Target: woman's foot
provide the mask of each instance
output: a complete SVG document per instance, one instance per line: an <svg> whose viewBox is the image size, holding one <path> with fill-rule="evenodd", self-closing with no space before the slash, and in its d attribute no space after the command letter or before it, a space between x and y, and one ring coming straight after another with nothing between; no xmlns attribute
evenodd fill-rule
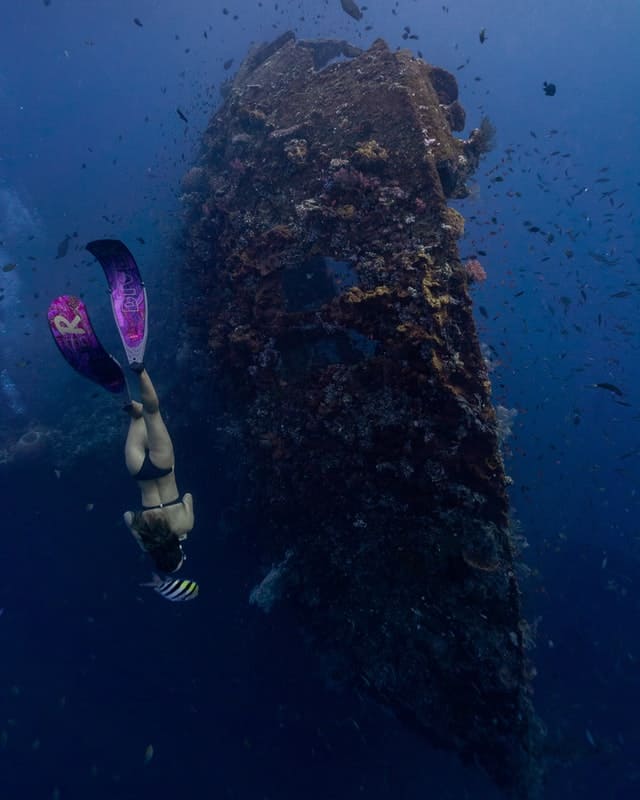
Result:
<svg viewBox="0 0 640 800"><path fill-rule="evenodd" d="M123 406L124 409L129 415L132 419L140 419L143 415L143 408L142 404L134 400L132 400Z"/></svg>

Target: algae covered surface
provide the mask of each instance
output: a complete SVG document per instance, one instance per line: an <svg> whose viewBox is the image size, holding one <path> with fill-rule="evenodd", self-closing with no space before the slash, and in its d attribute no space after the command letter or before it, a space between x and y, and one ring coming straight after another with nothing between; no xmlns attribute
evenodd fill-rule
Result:
<svg viewBox="0 0 640 800"><path fill-rule="evenodd" d="M379 39L365 52L339 40L299 41L288 34L250 51L203 136L200 158L183 178L187 283L200 299L190 302L190 336L207 344L207 369L242 445L243 466L251 486L251 506L262 522L255 535L264 558L266 578L257 577L252 599L266 610L278 601L292 607L321 652L330 654L334 673L385 705L437 744L481 765L506 791L522 797L534 794L540 773L541 728L530 702L532 669L527 660L528 626L522 617L505 470L488 374L473 321L468 272L456 249L465 221L446 201L466 194L466 181L491 143L492 129L486 120L465 140L453 137L466 123L454 76L403 51L393 52Z"/></svg>

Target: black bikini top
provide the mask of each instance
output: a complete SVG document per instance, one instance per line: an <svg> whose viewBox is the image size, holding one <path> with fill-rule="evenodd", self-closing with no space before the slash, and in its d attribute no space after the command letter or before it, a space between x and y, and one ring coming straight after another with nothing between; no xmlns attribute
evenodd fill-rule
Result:
<svg viewBox="0 0 640 800"><path fill-rule="evenodd" d="M162 509L171 506L183 503L182 499L178 496L177 498L171 501L165 503L161 503L151 506L142 506L142 511L151 510Z"/></svg>

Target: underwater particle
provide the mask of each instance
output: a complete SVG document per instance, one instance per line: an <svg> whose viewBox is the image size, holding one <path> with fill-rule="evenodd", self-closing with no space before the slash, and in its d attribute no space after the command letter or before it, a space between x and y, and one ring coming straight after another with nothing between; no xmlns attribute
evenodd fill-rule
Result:
<svg viewBox="0 0 640 800"><path fill-rule="evenodd" d="M7 745L8 741L8 734L6 730L2 730L0 733L0 749L5 749Z"/></svg>
<svg viewBox="0 0 640 800"><path fill-rule="evenodd" d="M152 744L150 744L145 748L144 759L144 766L148 765L154 757L154 748Z"/></svg>
<svg viewBox="0 0 640 800"><path fill-rule="evenodd" d="M341 0L341 7L348 15L357 20L359 20L362 18L363 14L361 10L357 4L352 0Z"/></svg>
<svg viewBox="0 0 640 800"><path fill-rule="evenodd" d="M556 93L556 85L553 83L544 81L543 86L543 90L546 96L554 96Z"/></svg>
<svg viewBox="0 0 640 800"><path fill-rule="evenodd" d="M60 800L61 794L60 790L58 787L54 787L51 797L52 800Z"/></svg>
<svg viewBox="0 0 640 800"><path fill-rule="evenodd" d="M94 508L94 503L87 503L85 507L85 511L89 512L93 510Z"/></svg>
<svg viewBox="0 0 640 800"><path fill-rule="evenodd" d="M482 28L479 33L479 39L480 43L484 43L487 39L487 35L486 28Z"/></svg>
<svg viewBox="0 0 640 800"><path fill-rule="evenodd" d="M14 263L7 263L2 267L2 271L4 272L8 272L12 271L18 266Z"/></svg>

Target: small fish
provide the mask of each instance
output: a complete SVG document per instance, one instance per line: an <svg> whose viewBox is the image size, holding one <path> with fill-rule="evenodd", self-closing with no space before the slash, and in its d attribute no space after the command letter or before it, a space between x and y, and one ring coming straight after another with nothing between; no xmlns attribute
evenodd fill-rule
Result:
<svg viewBox="0 0 640 800"><path fill-rule="evenodd" d="M180 118L182 120L186 123L188 123L188 119L182 111L178 108L177 107L176 112Z"/></svg>
<svg viewBox="0 0 640 800"><path fill-rule="evenodd" d="M223 68L225 71L229 69L232 65L235 59L231 58L230 58L223 63Z"/></svg>
<svg viewBox="0 0 640 800"><path fill-rule="evenodd" d="M5 272L9 272L15 269L17 264L13 263L7 263L2 267L2 271Z"/></svg>
<svg viewBox="0 0 640 800"><path fill-rule="evenodd" d="M625 298L631 296L632 293L629 291L623 290L617 292L610 295L611 298Z"/></svg>
<svg viewBox="0 0 640 800"><path fill-rule="evenodd" d="M133 19L134 24L139 27L143 27L143 24L140 19L136 17L136 18Z"/></svg>
<svg viewBox="0 0 640 800"><path fill-rule="evenodd" d="M543 91L546 96L553 96L556 94L557 88L554 83L545 81L543 84Z"/></svg>
<svg viewBox="0 0 640 800"><path fill-rule="evenodd" d="M487 33L485 28L482 28L479 33L479 39L480 43L484 43L486 41L487 37Z"/></svg>
<svg viewBox="0 0 640 800"><path fill-rule="evenodd" d="M600 388L612 392L618 396L622 396L624 394L620 388L615 385L611 383L605 382L600 382L592 385L594 389L595 388Z"/></svg>
<svg viewBox="0 0 640 800"><path fill-rule="evenodd" d="M344 12L356 20L360 20L362 18L363 14L361 10L354 0L341 0L341 6Z"/></svg>
<svg viewBox="0 0 640 800"><path fill-rule="evenodd" d="M171 601L185 601L195 599L199 593L199 587L197 583L191 580L185 579L173 579L167 578L163 579L155 573L152 582L140 584L143 586L147 586L152 588L163 597Z"/></svg>
<svg viewBox="0 0 640 800"><path fill-rule="evenodd" d="M58 244L57 253L55 257L57 259L63 258L67 254L70 241L72 237L68 235Z"/></svg>

